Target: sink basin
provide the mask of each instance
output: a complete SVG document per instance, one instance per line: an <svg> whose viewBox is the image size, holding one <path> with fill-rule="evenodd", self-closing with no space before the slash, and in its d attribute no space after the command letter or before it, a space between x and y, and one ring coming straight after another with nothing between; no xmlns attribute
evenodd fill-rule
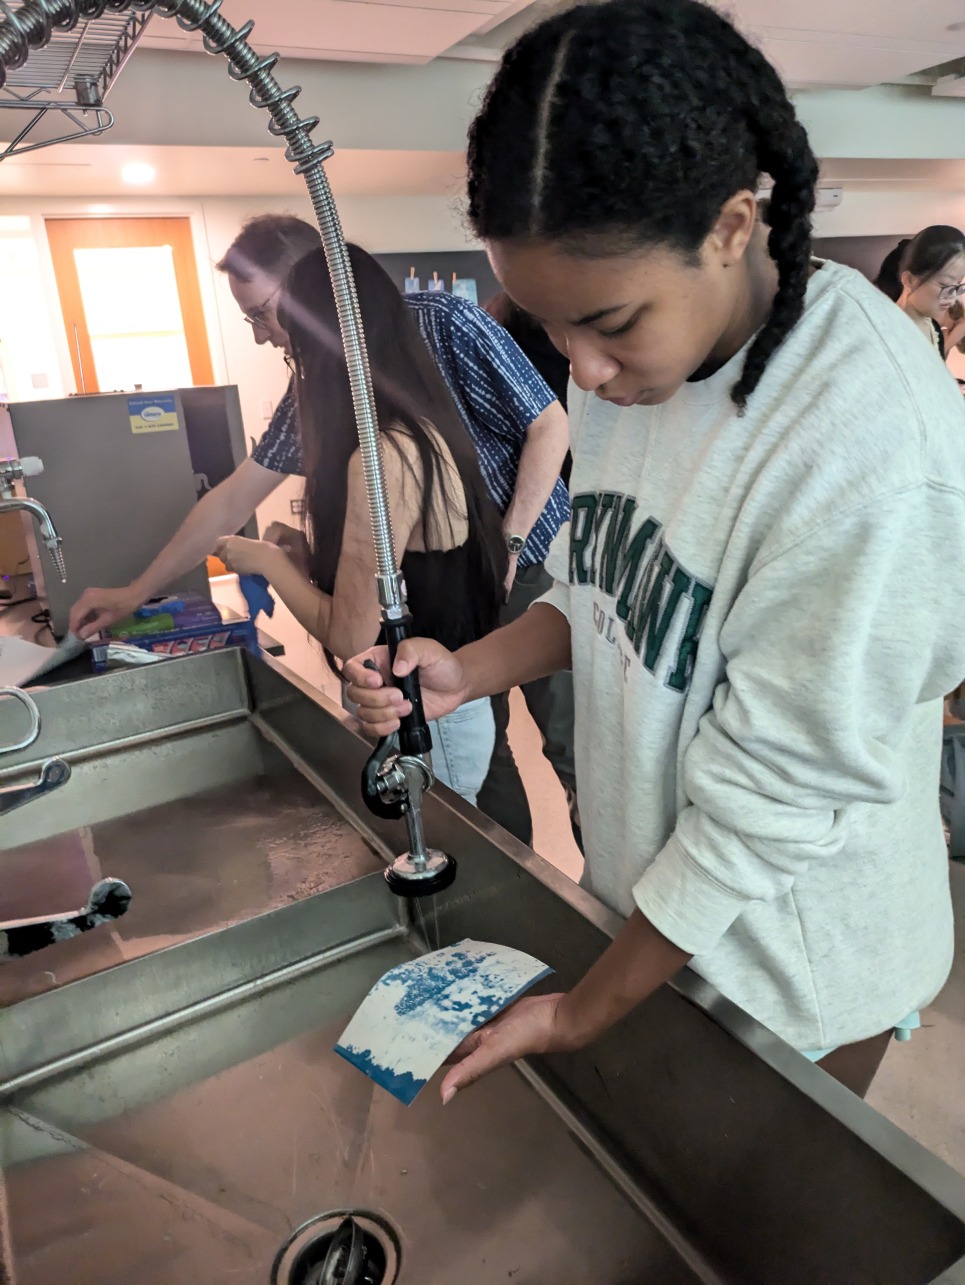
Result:
<svg viewBox="0 0 965 1285"><path fill-rule="evenodd" d="M54 749L72 762L71 782L43 802L15 812L0 838L0 897L67 897L94 872L125 879L135 899L125 919L0 968L0 1277L25 1285L297 1284L284 1276L289 1242L305 1224L334 1227L348 1209L386 1233L398 1285L674 1285L678 1282L859 1285L965 1281L965 1181L687 971L591 1049L508 1068L441 1107L434 1085L406 1109L333 1053L333 1045L366 991L390 967L424 949L470 937L520 947L552 965L554 988L571 985L619 927L614 915L444 789L427 800L428 839L460 858L457 883L418 912L390 894L379 870L404 840L399 826L370 818L359 803L358 778L367 750L327 701L303 688L277 664L232 653L181 660L61 686L40 695L45 730L32 750L0 760L0 785L30 771Z"/></svg>
<svg viewBox="0 0 965 1285"><path fill-rule="evenodd" d="M381 974L420 947L403 928L381 877L370 877L125 967L121 996L110 972L21 1006L34 1036L46 1020L89 1032L106 1006L137 1015L139 1023L75 1054L64 1069L38 1067L8 1091L1 1126L13 1266L18 1285L120 1283L166 1285L183 1280L265 1285L276 1253L299 1224L328 1209L357 1208L385 1216L400 1238L402 1279L413 1282L526 1283L604 1281L632 1285L645 1265L651 1279L671 1285L699 1279L653 1226L632 1206L524 1077L506 1070L443 1110L431 1089L407 1110L331 1052L356 1004ZM160 1013L149 997L176 996L194 1011Z"/></svg>

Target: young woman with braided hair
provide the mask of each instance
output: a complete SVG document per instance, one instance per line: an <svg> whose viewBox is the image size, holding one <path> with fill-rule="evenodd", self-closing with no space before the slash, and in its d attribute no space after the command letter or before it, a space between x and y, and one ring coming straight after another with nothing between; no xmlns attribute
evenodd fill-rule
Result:
<svg viewBox="0 0 965 1285"><path fill-rule="evenodd" d="M858 273L809 257L817 163L776 71L717 11L695 0L617 0L562 12L523 36L505 56L469 134L469 214L507 294L542 323L571 361L572 520L549 557L555 588L520 620L455 654L412 640L395 663L398 675L419 666L427 713L568 666L576 691L577 774L590 889L627 919L616 939L569 993L525 998L463 1043L442 1087L443 1100L495 1067L529 1053L575 1049L597 1038L687 963L722 992L858 1093L866 1091L892 1033L909 1028L946 980L953 948L948 871L936 793L944 697L965 675L965 462L961 397L925 345L908 344L906 319ZM352 693L372 731L388 732L405 706L380 654L381 676L351 663ZM766 226L755 216L761 175L773 180Z"/></svg>

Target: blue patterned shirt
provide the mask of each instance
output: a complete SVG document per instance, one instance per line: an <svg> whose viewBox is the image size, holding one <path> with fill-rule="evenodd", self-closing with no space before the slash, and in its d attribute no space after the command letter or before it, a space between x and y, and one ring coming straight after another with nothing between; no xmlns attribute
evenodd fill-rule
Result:
<svg viewBox="0 0 965 1285"><path fill-rule="evenodd" d="M505 512L515 491L519 462L529 426L556 398L508 333L485 312L474 304L444 292L422 292L404 297L440 370L476 448L483 477L500 513ZM290 383L252 457L263 467L284 473L303 473L303 462L297 427L293 387ZM540 517L529 534L519 565L525 567L544 562L552 540L569 516L569 498L564 483L559 479Z"/></svg>

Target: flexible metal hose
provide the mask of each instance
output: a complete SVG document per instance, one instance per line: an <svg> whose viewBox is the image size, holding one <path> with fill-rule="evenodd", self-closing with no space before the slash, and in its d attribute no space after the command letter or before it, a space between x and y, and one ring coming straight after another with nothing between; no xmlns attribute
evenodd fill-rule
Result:
<svg viewBox="0 0 965 1285"><path fill-rule="evenodd" d="M365 342L354 282L339 218L323 164L334 150L331 142L313 143L311 133L318 124L318 117L300 118L291 105L301 91L298 86L284 90L272 74L278 54L260 58L248 43L253 21L236 28L218 13L223 0L28 0L16 11L0 0L0 90L5 84L7 71L20 67L33 49L44 48L55 31L70 31L82 20L96 19L107 12L148 11L175 18L184 30L202 32L206 52L227 56L231 78L249 85L250 105L270 112L269 132L286 140L286 158L305 180L316 217L332 282L351 388L377 562L378 589L384 620L401 620L406 614L404 589L396 563L382 465L381 446Z"/></svg>

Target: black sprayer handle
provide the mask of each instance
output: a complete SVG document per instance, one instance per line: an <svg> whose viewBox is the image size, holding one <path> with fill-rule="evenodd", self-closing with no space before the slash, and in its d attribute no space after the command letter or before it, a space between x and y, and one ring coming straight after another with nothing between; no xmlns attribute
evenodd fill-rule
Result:
<svg viewBox="0 0 965 1285"><path fill-rule="evenodd" d="M393 679L411 705L411 712L402 718L398 735L401 752L405 755L423 755L430 752L432 743L424 712L418 674L416 670L402 679ZM412 616L407 614L397 620L382 622L390 658L390 666L393 666L400 643L412 635Z"/></svg>

